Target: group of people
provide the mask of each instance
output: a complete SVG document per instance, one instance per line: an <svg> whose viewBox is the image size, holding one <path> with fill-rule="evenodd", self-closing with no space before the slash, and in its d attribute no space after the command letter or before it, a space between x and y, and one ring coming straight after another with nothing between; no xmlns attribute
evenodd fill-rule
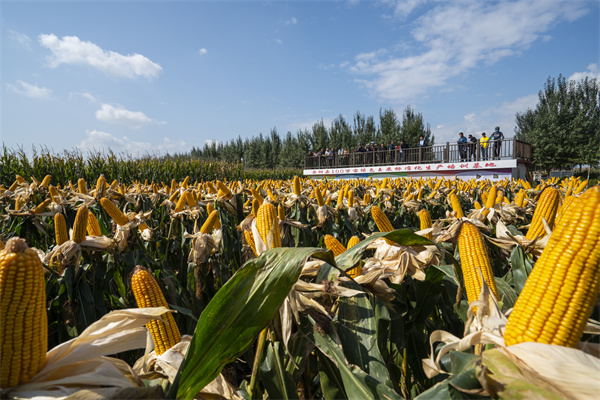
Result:
<svg viewBox="0 0 600 400"><path fill-rule="evenodd" d="M459 139L457 140L459 151L461 161L469 161L478 159L477 150L477 144L479 144L480 152L480 158L483 160L489 160L491 156L494 159L501 159L501 151L502 141L504 140L504 136L497 125L493 134L489 136L487 136L486 132L483 132L481 138L478 139L469 133L468 139L465 137L463 132L459 132ZM490 147L492 149L492 153L490 156Z"/></svg>

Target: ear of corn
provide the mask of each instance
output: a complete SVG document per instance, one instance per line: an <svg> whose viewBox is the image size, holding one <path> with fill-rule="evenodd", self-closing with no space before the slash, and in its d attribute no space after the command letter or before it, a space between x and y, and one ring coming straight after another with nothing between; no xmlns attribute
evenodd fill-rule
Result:
<svg viewBox="0 0 600 400"><path fill-rule="evenodd" d="M431 218L429 212L425 209L421 209L418 214L420 221L420 230L422 230L427 229L432 227L432 223ZM431 232L424 235L427 239L432 240L433 240L433 236Z"/></svg>
<svg viewBox="0 0 600 400"><path fill-rule="evenodd" d="M88 206L82 205L77 212L74 224L73 226L72 239L75 243L80 243L85 240L88 223L89 213Z"/></svg>
<svg viewBox="0 0 600 400"><path fill-rule="evenodd" d="M383 211L377 206L371 206L371 212L375 222L380 232L390 232L394 230L393 226ZM395 245L395 242L388 239L385 239L389 245Z"/></svg>
<svg viewBox="0 0 600 400"><path fill-rule="evenodd" d="M50 183L51 179L51 175L47 174L43 179L40 185L40 187L44 188L48 188L48 186Z"/></svg>
<svg viewBox="0 0 600 400"><path fill-rule="evenodd" d="M186 202L186 198L185 193L184 191L180 196L176 204L176 206L174 210L175 213L180 212L182 211L185 206Z"/></svg>
<svg viewBox="0 0 600 400"><path fill-rule="evenodd" d="M279 225L276 211L274 205L270 203L263 203L260 207L257 214L257 228L261 238L267 247L267 249L281 247L281 240L279 230Z"/></svg>
<svg viewBox="0 0 600 400"><path fill-rule="evenodd" d="M113 202L107 198L101 198L100 202L102 206L105 210L117 224L117 225L121 226L125 225L129 222L129 218L121 212L117 206Z"/></svg>
<svg viewBox="0 0 600 400"><path fill-rule="evenodd" d="M325 204L321 190L317 187L315 187L314 191L318 206L320 207L324 205Z"/></svg>
<svg viewBox="0 0 600 400"><path fill-rule="evenodd" d="M546 220L548 225L552 230L560 202L560 192L556 189L552 187L547 187L541 194L535 209L531 224L526 235L526 239L532 240L539 236L542 237L546 235L546 232L542 220L542 218Z"/></svg>
<svg viewBox="0 0 600 400"><path fill-rule="evenodd" d="M349 249L354 246L360 242L360 238L357 236L352 236L349 240L347 244L347 249Z"/></svg>
<svg viewBox="0 0 600 400"><path fill-rule="evenodd" d="M28 247L24 239L15 237L8 240L5 247L0 253L0 331L1 335L0 380L0 385L3 389L12 387L28 381L42 368L45 362L47 348L48 326L46 308L46 297L44 273L41 261L37 253Z"/></svg>
<svg viewBox="0 0 600 400"><path fill-rule="evenodd" d="M85 180L84 178L79 178L78 181L78 189L79 193L84 194L88 194L86 181Z"/></svg>
<svg viewBox="0 0 600 400"><path fill-rule="evenodd" d="M51 202L51 199L46 199L36 207L33 211L33 213L38 214L42 213L48 206Z"/></svg>
<svg viewBox="0 0 600 400"><path fill-rule="evenodd" d="M206 208L208 215L210 216L215 209L213 203L207 203ZM221 223L219 218L217 218L214 223L213 227L214 229L218 229L221 227Z"/></svg>
<svg viewBox="0 0 600 400"><path fill-rule="evenodd" d="M253 234L251 230L244 230L244 233L246 241L249 246L252 250L255 256L259 256L257 252Z"/></svg>
<svg viewBox="0 0 600 400"><path fill-rule="evenodd" d="M487 194L487 197L485 201L485 207L488 208L492 208L495 206L497 194L497 188L494 184L494 186L492 186Z"/></svg>
<svg viewBox="0 0 600 400"><path fill-rule="evenodd" d="M217 210L213 210L209 215L205 222L203 224L200 231L203 234L207 234L211 232L216 223L216 222L219 218L219 213Z"/></svg>
<svg viewBox="0 0 600 400"><path fill-rule="evenodd" d="M531 341L575 347L580 339L600 292L600 187L596 186L577 198L555 228L542 254L536 263L521 292L508 319L504 338L507 345Z"/></svg>
<svg viewBox="0 0 600 400"><path fill-rule="evenodd" d="M259 191L259 190L252 188L251 187L251 192L255 200L257 200L259 205L262 205L264 201L263 197L262 196Z"/></svg>
<svg viewBox="0 0 600 400"><path fill-rule="evenodd" d="M486 247L478 228L469 222L464 222L461 228L458 240L458 244L460 259L468 301L469 303L478 299L483 285L482 280L482 276L496 297L499 298L497 288L494 279L493 274Z"/></svg>
<svg viewBox="0 0 600 400"><path fill-rule="evenodd" d="M278 213L278 218L280 221L284 221L286 219L285 216L285 208L283 205L279 204L277 209Z"/></svg>
<svg viewBox="0 0 600 400"><path fill-rule="evenodd" d="M293 182L293 192L296 196L300 196L301 194L301 187L300 178L297 176L295 176Z"/></svg>
<svg viewBox="0 0 600 400"><path fill-rule="evenodd" d="M135 269L131 280L132 288L138 307L142 308L149 307L168 307L166 300L156 280L144 267L139 266ZM181 335L171 312L167 312L161 316L167 323L157 320L153 320L147 324L153 338L155 345L155 354L160 355L178 343L181 339Z"/></svg>
<svg viewBox="0 0 600 400"><path fill-rule="evenodd" d="M338 241L334 236L328 234L324 236L324 240L326 247L333 252L335 257L336 257L346 251L346 249L343 244Z"/></svg>
<svg viewBox="0 0 600 400"><path fill-rule="evenodd" d="M95 237L100 236L102 235L100 226L96 217L91 210L89 210L87 222L87 232L89 236Z"/></svg>
<svg viewBox="0 0 600 400"><path fill-rule="evenodd" d="M63 214L57 213L54 217L55 233L55 237L57 245L61 245L69 240L68 233L66 225L66 221Z"/></svg>
<svg viewBox="0 0 600 400"><path fill-rule="evenodd" d="M464 214L457 195L453 192L449 197L451 204L452 208L456 215L456 218L463 218Z"/></svg>

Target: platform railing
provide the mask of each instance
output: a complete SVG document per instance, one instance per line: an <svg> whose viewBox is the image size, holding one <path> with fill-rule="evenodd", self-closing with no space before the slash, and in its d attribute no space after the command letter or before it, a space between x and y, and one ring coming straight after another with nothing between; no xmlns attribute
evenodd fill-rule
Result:
<svg viewBox="0 0 600 400"><path fill-rule="evenodd" d="M478 161L514 159L525 161L531 161L531 144L522 141L515 138L511 138L500 141L489 141L487 147L483 147L480 143L469 143L465 144L449 143L439 145L389 150L368 151L360 152L355 148L347 154L338 154L337 150L329 155L322 154L305 157L304 169L345 167L366 166L394 165L440 163L448 163Z"/></svg>

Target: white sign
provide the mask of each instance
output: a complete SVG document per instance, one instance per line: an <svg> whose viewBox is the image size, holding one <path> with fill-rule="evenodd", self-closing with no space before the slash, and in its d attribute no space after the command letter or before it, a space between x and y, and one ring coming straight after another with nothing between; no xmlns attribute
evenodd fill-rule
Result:
<svg viewBox="0 0 600 400"><path fill-rule="evenodd" d="M395 173L406 172L410 173L419 172L429 172L433 173L437 172L454 171L452 172L473 170L492 169L516 168L517 164L517 159L510 160L493 160L470 162L446 163L413 164L405 165L366 166L341 167L304 169L304 175L327 175L350 174L365 174L388 173Z"/></svg>

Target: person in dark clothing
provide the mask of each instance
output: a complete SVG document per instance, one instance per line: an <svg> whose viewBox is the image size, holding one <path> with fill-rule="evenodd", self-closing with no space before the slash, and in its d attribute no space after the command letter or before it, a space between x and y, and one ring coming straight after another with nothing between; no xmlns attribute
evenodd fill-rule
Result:
<svg viewBox="0 0 600 400"><path fill-rule="evenodd" d="M389 147L389 151L390 163L392 164L396 162L395 152L396 148L396 146L394 142L394 140L391 140Z"/></svg>
<svg viewBox="0 0 600 400"><path fill-rule="evenodd" d="M478 141L474 136L470 134L469 137L469 142L468 146L469 152L469 161L475 161L476 159L476 149Z"/></svg>
<svg viewBox="0 0 600 400"><path fill-rule="evenodd" d="M501 148L502 144L502 140L504 140L504 136L502 132L500 131L500 127L496 126L494 133L491 135L490 139L493 143L493 157L496 159L500 159Z"/></svg>
<svg viewBox="0 0 600 400"><path fill-rule="evenodd" d="M459 139L457 140L459 153L460 157L460 161L462 162L466 161L467 157L467 138L465 137L464 136L463 132L459 132Z"/></svg>
<svg viewBox="0 0 600 400"><path fill-rule="evenodd" d="M364 154L366 150L365 149L362 145L360 142L357 151L359 153L358 158L358 160L359 164L363 165L364 163Z"/></svg>
<svg viewBox="0 0 600 400"><path fill-rule="evenodd" d="M398 147L399 158L399 162L403 162L407 161L408 156L406 151L404 150L408 148L408 146L403 139L401 142L399 146Z"/></svg>

